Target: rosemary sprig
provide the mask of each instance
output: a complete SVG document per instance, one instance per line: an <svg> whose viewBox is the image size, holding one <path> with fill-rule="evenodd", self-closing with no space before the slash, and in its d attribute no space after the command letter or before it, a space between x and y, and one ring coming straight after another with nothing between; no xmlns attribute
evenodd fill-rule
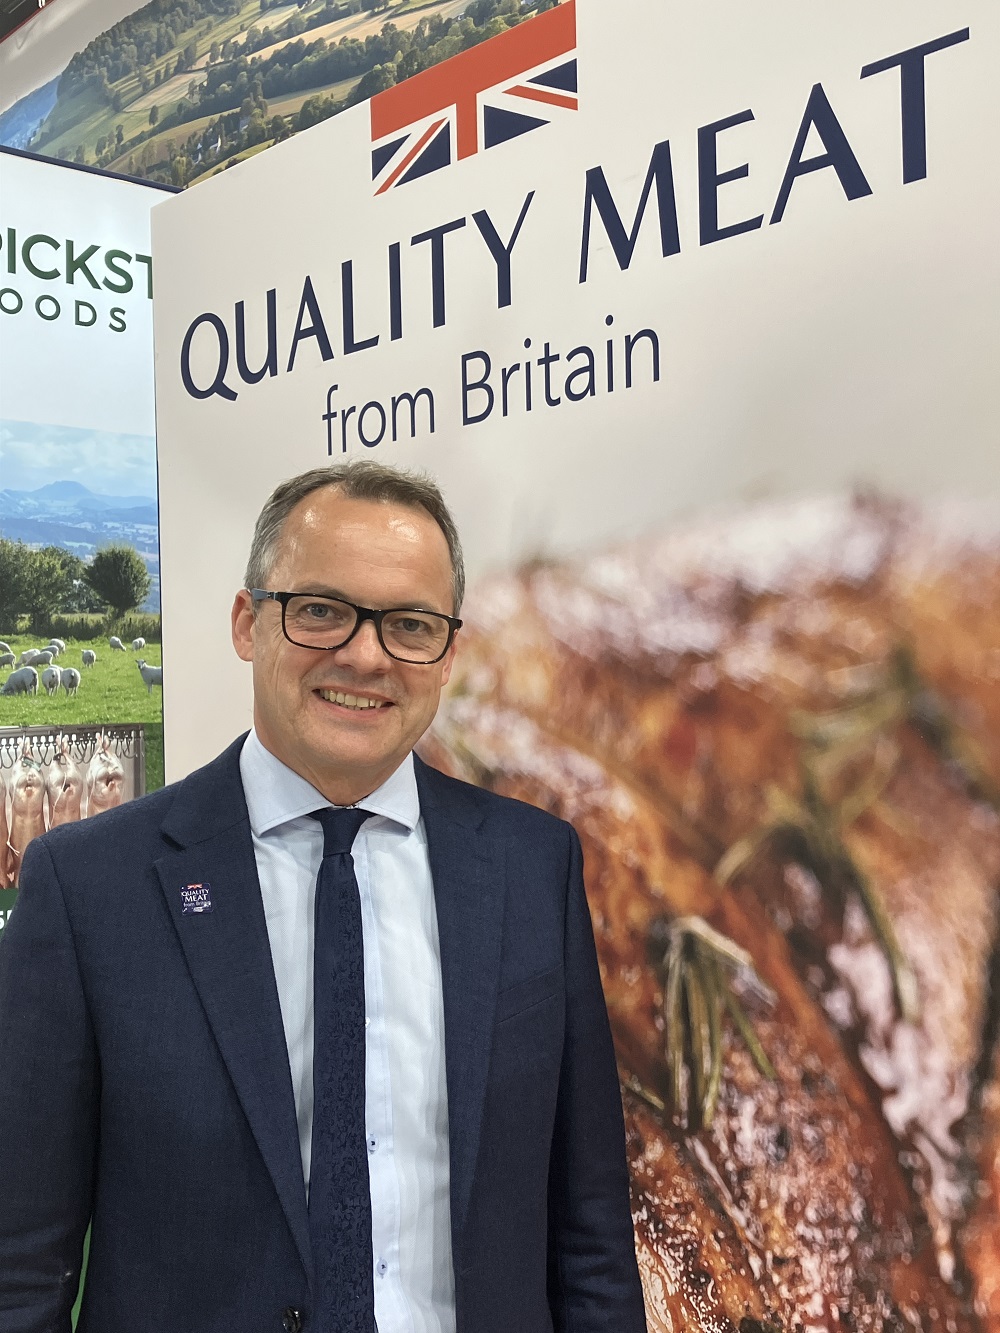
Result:
<svg viewBox="0 0 1000 1333"><path fill-rule="evenodd" d="M896 1002L904 1022L917 1022L920 1013L919 992L915 974L901 946L880 891L853 859L841 834L878 798L891 776L887 768L879 770L840 801L832 804L824 798L814 764L804 761L802 771L802 798L797 800L772 784L766 789L767 815L758 830L734 844L719 861L714 875L724 885L748 865L769 840L780 836L797 838L805 847L807 859L822 884L854 889L889 965Z"/></svg>
<svg viewBox="0 0 1000 1333"><path fill-rule="evenodd" d="M823 885L854 889L889 965L896 1002L903 1021L917 1022L920 1011L917 979L901 947L881 893L850 854L842 834L881 797L897 766L898 750L887 734L892 727L933 710L942 729L944 712L918 679L910 655L902 648L895 653L886 679L865 697L844 708L816 714L796 713L790 720L790 730L800 739L801 797L793 797L772 783L765 790L766 815L756 830L731 846L716 865L715 877L725 885L744 869L770 840L780 837L793 837L805 846L807 859ZM846 767L867 749L872 753L871 772L837 801L826 795Z"/></svg>
<svg viewBox="0 0 1000 1333"><path fill-rule="evenodd" d="M666 1027L666 1048L671 1102L675 1114L686 1127L688 1121L709 1127L717 1108L722 1075L723 1013L728 1010L761 1074L774 1080L775 1072L757 1037L731 982L738 978L743 988L772 1003L775 997L755 972L750 955L699 917L682 917L671 923L668 933L669 943L663 958L663 1008ZM650 1102L651 1094L637 1086L633 1090Z"/></svg>
<svg viewBox="0 0 1000 1333"><path fill-rule="evenodd" d="M638 1077L633 1074L626 1074L619 1064L619 1077L622 1086L652 1109L661 1114L665 1114L667 1109L665 1102L653 1092L642 1084Z"/></svg>

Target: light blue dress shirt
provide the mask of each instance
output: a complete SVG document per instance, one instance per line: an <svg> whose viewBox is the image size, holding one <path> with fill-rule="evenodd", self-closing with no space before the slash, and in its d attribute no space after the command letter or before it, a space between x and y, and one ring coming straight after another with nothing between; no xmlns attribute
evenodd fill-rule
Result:
<svg viewBox="0 0 1000 1333"><path fill-rule="evenodd" d="M426 836L420 814L412 755L359 806L375 815L364 824L352 849L362 905L366 1007L366 1124L372 1209L375 1310L379 1333L455 1333L455 1309L450 1217L450 1167L440 951ZM322 828L308 813L330 804L317 789L269 752L252 730L242 749L240 763L292 1077L305 1182L309 1180L313 1107L313 950L315 887L323 848Z"/></svg>

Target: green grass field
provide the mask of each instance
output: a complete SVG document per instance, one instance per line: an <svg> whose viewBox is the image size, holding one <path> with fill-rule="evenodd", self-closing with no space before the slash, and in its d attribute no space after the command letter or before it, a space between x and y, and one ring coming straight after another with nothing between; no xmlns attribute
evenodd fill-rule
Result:
<svg viewBox="0 0 1000 1333"><path fill-rule="evenodd" d="M268 103L269 115L278 114L284 116L295 114L308 98L316 96L332 96L339 100L346 99L360 81L360 75L329 84L316 86L274 99Z"/></svg>
<svg viewBox="0 0 1000 1333"><path fill-rule="evenodd" d="M62 688L50 699L40 686L37 696L0 696L0 727L37 726L67 727L75 724L146 723L146 787L151 790L163 785L162 690L156 685L149 694L136 665L137 658L153 666L161 666L161 644L150 642L139 652L112 652L105 638L91 642L65 640L68 650L57 659L57 665L80 670L81 680L77 696L69 697ZM6 639L18 657L25 648L43 648L45 644L36 638L20 637ZM97 661L93 667L82 667L81 652L90 647L97 653ZM0 670L0 684L9 677L10 668Z"/></svg>
<svg viewBox="0 0 1000 1333"><path fill-rule="evenodd" d="M66 639L67 649L54 664L80 670L81 682L76 696L70 697L60 688L56 696L48 697L40 685L37 696L0 696L0 726L85 724L146 722L159 724L162 720L162 690L155 685L149 694L136 665L137 658L152 666L162 665L161 644L150 643L138 653L111 651L105 638L91 642ZM26 648L45 648L37 638L6 639L18 657ZM81 651L89 648L97 653L97 663L91 667L82 667ZM2 680L6 680L11 670L3 669Z"/></svg>

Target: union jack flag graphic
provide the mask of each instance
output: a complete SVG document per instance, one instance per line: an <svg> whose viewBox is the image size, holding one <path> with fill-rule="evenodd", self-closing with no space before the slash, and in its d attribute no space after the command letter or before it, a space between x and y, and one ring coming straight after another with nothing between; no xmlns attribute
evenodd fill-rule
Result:
<svg viewBox="0 0 1000 1333"><path fill-rule="evenodd" d="M485 42L371 98L372 175L376 195L537 128L578 109L575 0L568 0Z"/></svg>

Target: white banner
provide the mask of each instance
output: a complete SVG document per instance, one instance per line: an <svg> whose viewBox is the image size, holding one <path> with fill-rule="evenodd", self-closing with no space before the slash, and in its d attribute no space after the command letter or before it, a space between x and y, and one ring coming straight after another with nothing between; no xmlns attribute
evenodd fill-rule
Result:
<svg viewBox="0 0 1000 1333"><path fill-rule="evenodd" d="M158 611L158 548L152 336L152 262L150 252L150 210L153 203L171 191L2 149L0 165L0 534L33 547L60 546L88 562L100 546L121 541L138 550L153 579L147 611Z"/></svg>
<svg viewBox="0 0 1000 1333"><path fill-rule="evenodd" d="M154 435L152 344L152 266L150 254L150 208L164 193L147 185L5 151L0 156L0 352L3 392L2 417L9 420L94 429L150 437Z"/></svg>
<svg viewBox="0 0 1000 1333"><path fill-rule="evenodd" d="M248 721L249 675L227 648L227 614L254 512L277 480L325 459L365 453L439 473L462 523L473 574L515 557L595 546L710 501L872 482L916 494L992 491L995 482L997 173L986 168L982 136L996 109L989 70L1000 46L1000 16L989 4L849 3L826 15L794 4L631 5L627 23L606 7L578 3L579 109L496 94L493 106L551 113L550 124L483 150L484 91L457 110L476 119L480 151L381 193L372 179L370 108L361 106L155 210L157 353L164 556L173 574L166 596L168 768L175 777L207 758ZM430 90L411 95L414 133L457 114ZM391 91L407 96L420 79Z"/></svg>

